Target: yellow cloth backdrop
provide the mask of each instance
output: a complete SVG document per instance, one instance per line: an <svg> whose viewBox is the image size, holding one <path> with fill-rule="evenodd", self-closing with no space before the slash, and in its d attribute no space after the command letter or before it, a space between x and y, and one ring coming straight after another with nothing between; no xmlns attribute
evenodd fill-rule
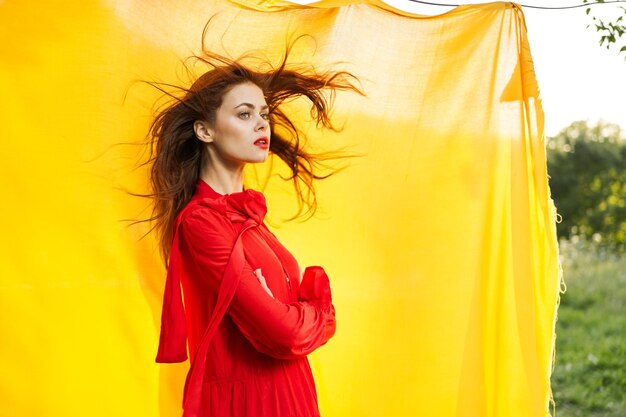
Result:
<svg viewBox="0 0 626 417"><path fill-rule="evenodd" d="M186 366L154 364L165 274L153 236L140 240L147 226L129 227L122 219L146 217L146 200L130 196L125 190L146 191L147 169L133 169L142 157L142 141L158 92L136 80L184 83L187 76L179 60L199 51L202 30L209 17L219 12L208 29L207 47L237 55L250 49L263 50L272 61L281 57L288 36L313 35L296 43L293 60L350 71L360 78L366 97L345 93L337 95L334 117L343 132L319 132L309 124L304 101L290 103L317 150L338 149L361 155L343 162L345 171L318 184L319 212L310 222L282 222L296 207L290 187L274 174L265 188L273 230L303 265L322 264L331 276L338 319L337 336L311 356L323 417L466 417L545 417L549 412L553 330L560 284L554 211L547 183L542 111L521 8L509 2L462 6L439 16L415 16L378 2L323 1L306 7L277 1L180 0L160 3L147 0L58 1L48 5L9 0L0 2L0 126L3 203L0 207L2 267L0 290L0 416L75 417L177 416ZM248 185L260 189L266 167L247 171Z"/></svg>

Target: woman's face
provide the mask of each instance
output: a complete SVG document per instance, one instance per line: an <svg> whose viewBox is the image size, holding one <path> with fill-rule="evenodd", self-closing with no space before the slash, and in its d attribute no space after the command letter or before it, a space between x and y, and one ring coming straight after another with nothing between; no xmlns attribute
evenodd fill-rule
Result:
<svg viewBox="0 0 626 417"><path fill-rule="evenodd" d="M268 107L262 91L257 85L250 83L236 85L224 95L221 106L217 110L214 124L197 121L195 127L198 138L208 144L209 156L213 163L220 162L224 165L237 167L249 162L264 162L268 156L270 140L270 131ZM198 126L199 122L203 126Z"/></svg>

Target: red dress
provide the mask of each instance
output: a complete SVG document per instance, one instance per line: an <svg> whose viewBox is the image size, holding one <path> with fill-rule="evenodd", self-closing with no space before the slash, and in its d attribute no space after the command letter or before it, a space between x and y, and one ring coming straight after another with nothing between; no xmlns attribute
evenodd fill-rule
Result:
<svg viewBox="0 0 626 417"><path fill-rule="evenodd" d="M160 343L156 362L180 362L186 360L186 335L192 360L185 388L184 417L319 417L315 385L306 355L327 342L335 331L335 314L326 275L321 267L308 267L301 284L298 264L294 258L278 241L263 222L266 211L265 199L261 193L251 190L225 195L218 194L205 181L199 180L193 198L177 219L171 252L163 306ZM260 268L274 297L270 296L261 286L253 271ZM184 295L184 309L180 291L181 282Z"/></svg>

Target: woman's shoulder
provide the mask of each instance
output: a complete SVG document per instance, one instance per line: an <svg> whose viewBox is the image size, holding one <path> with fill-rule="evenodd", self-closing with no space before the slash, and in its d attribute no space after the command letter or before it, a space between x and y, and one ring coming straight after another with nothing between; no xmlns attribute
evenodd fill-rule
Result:
<svg viewBox="0 0 626 417"><path fill-rule="evenodd" d="M207 205L189 203L181 212L179 222L182 233L186 235L200 235L211 236L228 235L234 231L234 226L224 214L219 210Z"/></svg>

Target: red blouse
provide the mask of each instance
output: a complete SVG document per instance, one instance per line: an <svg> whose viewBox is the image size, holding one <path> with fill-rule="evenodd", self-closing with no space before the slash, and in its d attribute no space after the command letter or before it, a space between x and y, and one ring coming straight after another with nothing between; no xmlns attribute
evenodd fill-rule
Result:
<svg viewBox="0 0 626 417"><path fill-rule="evenodd" d="M187 334L192 363L185 388L184 416L229 417L319 417L315 385L306 355L327 342L335 331L335 312L332 304L328 278L321 267L307 267L301 283L298 263L262 222L266 213L265 198L261 193L251 190L225 195L218 194L205 181L199 180L193 198L177 219L171 252L163 306L160 343L156 362L180 362L187 359L185 341ZM262 288L253 271L260 268L273 297ZM232 288L230 303L218 297L230 284ZM201 342L210 323L214 326L209 341ZM184 310L181 301L180 283L184 294ZM220 307L226 310L220 321Z"/></svg>

